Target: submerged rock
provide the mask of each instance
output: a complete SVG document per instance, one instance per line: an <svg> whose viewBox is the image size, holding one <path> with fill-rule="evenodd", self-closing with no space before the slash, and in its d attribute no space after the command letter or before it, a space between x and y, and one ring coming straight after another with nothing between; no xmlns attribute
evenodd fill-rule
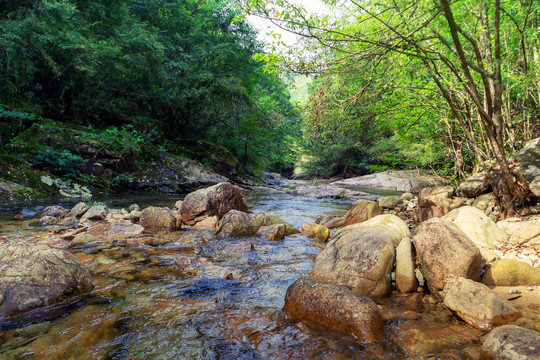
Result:
<svg viewBox="0 0 540 360"><path fill-rule="evenodd" d="M91 276L81 265L75 257L66 251L52 249L47 246L31 244L14 240L0 241L0 319L20 314L36 308L62 302L72 297L90 292L93 287Z"/></svg>
<svg viewBox="0 0 540 360"><path fill-rule="evenodd" d="M187 195L181 205L180 212L183 222L191 226L194 219L200 216L216 216L220 219L231 210L238 210L243 212L247 212L247 205L241 193L239 188L229 183L219 183L219 184L203 189L198 190Z"/></svg>
<svg viewBox="0 0 540 360"><path fill-rule="evenodd" d="M346 212L344 226L363 222L378 215L382 214L382 209L377 202L366 200L361 199L354 202L352 207L347 213Z"/></svg>
<svg viewBox="0 0 540 360"><path fill-rule="evenodd" d="M231 210L222 218L218 229L215 234L220 237L235 237L254 236L260 227L281 224L285 226L285 230L284 235L289 235L300 232L296 228L282 220L272 215L264 213L254 214L250 214L235 210Z"/></svg>
<svg viewBox="0 0 540 360"><path fill-rule="evenodd" d="M354 292L364 295L379 296L388 295L391 291L391 274L395 259L395 246L405 237L411 235L407 226L401 219L393 215L380 215L362 223L344 227L336 231L331 237L328 243L316 258L313 268L309 276L317 281L325 283L350 286Z"/></svg>
<svg viewBox="0 0 540 360"><path fill-rule="evenodd" d="M321 284L307 277L302 277L294 282L287 290L283 310L292 321L300 321L311 320L356 336L360 341L368 343L377 341L382 339L384 334L384 322L378 307L372 300L364 296L353 293L344 286Z"/></svg>
<svg viewBox="0 0 540 360"><path fill-rule="evenodd" d="M498 325L502 325L507 324L516 320L521 316L520 312L507 301L499 298L495 293L486 286L480 283L460 277L447 282L443 292L444 304L454 311L458 316L471 325L483 330L489 330Z"/></svg>
<svg viewBox="0 0 540 360"><path fill-rule="evenodd" d="M285 230L285 225L283 224L273 224L275 225L262 226L260 227L255 235L256 236L266 238L266 239L274 241L281 240L284 238Z"/></svg>
<svg viewBox="0 0 540 360"><path fill-rule="evenodd" d="M415 246L421 266L429 287L432 292L436 294L444 288L445 280L450 277L462 277L476 281L479 280L482 258L480 251L474 243L453 223L449 221L440 219L430 219L419 226L413 238L413 242Z"/></svg>
<svg viewBox="0 0 540 360"><path fill-rule="evenodd" d="M536 360L540 359L540 332L523 328L515 325L504 325L491 331L486 338L482 346L481 359L484 360Z"/></svg>

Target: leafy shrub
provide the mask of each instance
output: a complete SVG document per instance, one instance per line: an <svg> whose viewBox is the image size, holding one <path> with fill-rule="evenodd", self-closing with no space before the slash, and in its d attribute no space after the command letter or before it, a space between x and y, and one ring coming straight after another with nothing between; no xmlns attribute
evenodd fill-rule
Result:
<svg viewBox="0 0 540 360"><path fill-rule="evenodd" d="M59 151L52 149L45 149L45 150L38 152L34 157L32 161L32 165L49 171L53 174L59 176L69 179L73 179L77 177L87 161L81 157L72 153L68 150Z"/></svg>

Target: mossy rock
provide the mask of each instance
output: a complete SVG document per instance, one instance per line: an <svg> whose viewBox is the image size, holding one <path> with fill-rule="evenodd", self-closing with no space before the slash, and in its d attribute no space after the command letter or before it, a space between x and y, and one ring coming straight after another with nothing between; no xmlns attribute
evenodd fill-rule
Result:
<svg viewBox="0 0 540 360"><path fill-rule="evenodd" d="M485 272L482 281L485 285L492 286L540 286L540 271L528 264L517 260L509 259L501 259L489 264L484 268Z"/></svg>

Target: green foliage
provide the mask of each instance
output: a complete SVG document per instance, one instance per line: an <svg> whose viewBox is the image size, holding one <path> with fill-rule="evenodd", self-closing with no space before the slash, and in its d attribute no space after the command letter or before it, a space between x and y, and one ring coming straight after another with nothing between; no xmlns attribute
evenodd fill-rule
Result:
<svg viewBox="0 0 540 360"><path fill-rule="evenodd" d="M39 168L46 168L52 173L58 176L62 176L68 179L74 179L80 172L82 168L86 163L87 161L77 155L72 154L69 150L58 151L53 149L43 149L42 151L38 151L32 161L32 165Z"/></svg>

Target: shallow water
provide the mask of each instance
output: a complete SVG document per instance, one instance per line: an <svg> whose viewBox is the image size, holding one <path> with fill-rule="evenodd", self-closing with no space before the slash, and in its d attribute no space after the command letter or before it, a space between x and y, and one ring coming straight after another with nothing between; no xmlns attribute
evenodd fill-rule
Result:
<svg viewBox="0 0 540 360"><path fill-rule="evenodd" d="M420 294L408 295L397 294L381 302L387 314L387 337L381 344L365 345L350 336L313 324L290 323L281 312L287 287L298 277L308 274L318 253L323 245L303 236L288 237L278 243L259 238L215 239L209 231L184 230L168 234L174 241L164 246L132 248L104 247L93 249L69 250L91 271L96 287L90 296L70 306L59 307L48 318L39 312L32 318L5 327L0 332L0 359L301 359L385 359L444 358L457 359L478 358L480 332L459 321L429 296ZM247 198L254 212L269 212L297 226L314 221L317 216L346 213L352 202L315 199L288 194L263 194ZM28 222L12 221L13 211L0 216L4 237L46 241L54 234L25 227ZM130 204L171 206L177 198L169 197L150 197L146 203L139 199L118 200L115 206L126 206Z"/></svg>

